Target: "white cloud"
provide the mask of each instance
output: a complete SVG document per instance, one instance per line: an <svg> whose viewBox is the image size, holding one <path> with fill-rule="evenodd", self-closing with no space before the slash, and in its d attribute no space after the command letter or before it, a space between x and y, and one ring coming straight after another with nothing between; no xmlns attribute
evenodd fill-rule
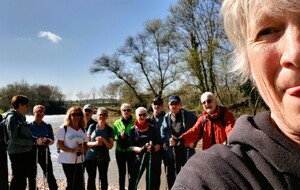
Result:
<svg viewBox="0 0 300 190"><path fill-rule="evenodd" d="M63 39L59 36L51 32L47 31L41 31L38 33L38 37L41 38L47 38L54 43L57 43Z"/></svg>

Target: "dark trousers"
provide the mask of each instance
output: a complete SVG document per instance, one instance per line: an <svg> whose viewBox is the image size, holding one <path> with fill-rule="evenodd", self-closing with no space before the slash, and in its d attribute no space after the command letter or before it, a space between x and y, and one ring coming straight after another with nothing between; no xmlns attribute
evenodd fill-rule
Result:
<svg viewBox="0 0 300 190"><path fill-rule="evenodd" d="M167 172L167 176L168 188L171 189L175 181L175 179L177 175L185 164L187 160L187 153L189 158L191 156L195 153L195 150L193 149L189 149L188 153L186 148L176 148L174 153L174 151L173 150L174 157L177 159L170 159L168 156L166 160Z"/></svg>
<svg viewBox="0 0 300 190"><path fill-rule="evenodd" d="M35 167L36 163L35 162L35 155L31 150L30 152L11 154L9 155L11 163L12 175L11 183L10 186L10 190L25 190L27 183L26 179L29 178L35 177L35 172L36 174ZM30 189L31 190L35 189L35 184L34 184L28 188Z"/></svg>
<svg viewBox="0 0 300 190"><path fill-rule="evenodd" d="M82 163L72 164L64 164L64 163L62 164L65 175L67 179L67 186L66 190L81 190L85 189L84 186L84 175L83 177L84 168Z"/></svg>
<svg viewBox="0 0 300 190"><path fill-rule="evenodd" d="M4 144L0 144L0 171L1 169L0 174L0 189L3 190L8 190L9 187L8 182L8 173L7 156L6 145Z"/></svg>
<svg viewBox="0 0 300 190"><path fill-rule="evenodd" d="M160 179L161 165L160 155L156 154L151 156L151 167L150 164L150 155L146 153L143 163L142 162L143 153L139 155L136 155L135 159L133 161L131 183L129 190L134 190L136 185L138 184L143 173L146 169L146 190L159 190L160 183ZM149 169L151 169L151 171L149 174Z"/></svg>
<svg viewBox="0 0 300 190"><path fill-rule="evenodd" d="M53 173L53 169L50 152L48 148L48 164L46 164L46 150L44 149L45 150L38 151L38 163L42 169L43 171L44 176L47 176L47 179L49 187L50 190L57 190L58 188L56 181L56 180ZM31 177L30 179L29 177L29 186L34 186L30 184L36 184L36 178ZM35 151L34 150L36 156L36 149ZM37 171L37 168L34 170Z"/></svg>
<svg viewBox="0 0 300 190"><path fill-rule="evenodd" d="M96 190L95 181L96 175L96 171L98 167L99 176L99 180L101 181L101 190L107 190L108 188L108 180L107 175L109 163L109 161L105 160L86 160L85 163L86 168L88 175L88 180L87 189L90 190Z"/></svg>
<svg viewBox="0 0 300 190"><path fill-rule="evenodd" d="M119 174L119 188L120 190L124 190L125 189L125 185L126 169L126 163L127 165L127 169L129 177L129 182L128 182L130 185L131 175L132 161L134 158L134 154L132 151L128 152L124 152L118 151L116 149L116 158Z"/></svg>

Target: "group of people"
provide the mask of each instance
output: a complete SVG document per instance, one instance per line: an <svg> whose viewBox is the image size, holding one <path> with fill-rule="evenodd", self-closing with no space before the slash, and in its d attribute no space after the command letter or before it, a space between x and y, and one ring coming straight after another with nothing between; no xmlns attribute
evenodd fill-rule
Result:
<svg viewBox="0 0 300 190"><path fill-rule="evenodd" d="M178 173L188 160L195 152L195 148L198 141L203 137L203 148L206 149L213 144L226 142L235 121L233 114L223 107L218 105L217 100L211 92L207 92L200 96L205 112L199 119L195 114L182 108L182 103L179 96L173 95L168 98L168 104L169 112L165 113L163 101L160 97L154 98L151 103L153 114L148 116L148 110L144 107L138 107L135 111L135 118L132 114L132 107L126 103L120 106L121 118L115 121L113 128L106 123L109 113L105 107L98 107L96 114L96 121L92 118L93 112L92 106L88 104L83 107L73 106L67 110L63 125L58 130L56 135L58 155L58 160L61 164L67 180L67 190L75 189L81 190L85 188L84 171L88 173L87 190L96 190L96 175L98 170L101 189L108 189L108 181L107 176L110 159L109 151L116 141L115 152L119 175L119 189L125 189L126 179L126 172L128 176L128 189L137 189L142 173L146 170L146 182L148 190L152 189L156 190L160 189L161 172L161 164L164 164L168 188L171 189ZM49 147L54 143L54 133L51 125L43 121L47 109L42 105L34 105L32 113L35 119L30 123L26 123L26 115L30 100L25 95L17 95L12 98L11 104L13 109L7 112L4 117L9 139L7 145L7 152L11 161L12 175L10 189L25 189L28 181L30 190L36 189L37 164L41 166L50 190L54 190L58 188L53 171ZM4 189L8 189L7 181Z"/></svg>
<svg viewBox="0 0 300 190"><path fill-rule="evenodd" d="M219 105L214 95L209 92L202 94L201 101L205 112L198 118L192 113L182 108L180 98L175 95L168 98L169 113L162 112L163 102L159 97L152 101L153 115L147 118L147 109L140 107L135 110L135 119L131 116L132 107L128 104L122 104L121 108L122 118L114 122L113 131L105 123L108 111L99 107L97 114L98 122L88 126L88 131L85 131L86 124L83 110L79 107L73 107L68 110L64 124L57 133L57 142L60 152L58 160L62 165L68 181L68 189L83 189L83 162L86 161L86 168L89 175L88 188L94 189L95 167L98 165L102 186L107 188L107 178L106 173L109 161L107 150L112 147L113 141L116 141L116 158L119 171L119 189L125 189L126 173L128 173L128 179L129 189L135 189L144 170L147 169L147 189L159 189L160 183L160 163L164 162L169 189L295 189L300 189L300 134L300 122L297 118L300 114L300 82L300 25L299 18L300 2L296 0L224 0L221 11L225 30L229 40L235 48L234 55L234 70L243 81L251 79L271 111L259 113L255 116L244 115L239 118L236 123L233 114L226 108ZM25 189L27 177L31 189L35 187L33 183L36 175L36 170L33 166L38 162L39 154L49 154L47 146L53 142L52 135L48 133L34 134L34 127L28 127L25 118L29 101L26 96L18 95L12 98L13 109L4 117L8 130L9 139L7 149L12 166L12 178L9 189ZM201 138L204 151L195 154L195 146ZM42 125L49 129L48 125L35 121L33 125ZM47 167L49 187L50 187L50 174L51 168ZM3 175L1 175L1 189L5 189L3 185ZM43 115L41 111L37 111L36 115Z"/></svg>
<svg viewBox="0 0 300 190"><path fill-rule="evenodd" d="M182 107L182 103L179 96L173 95L168 98L168 112L164 112L164 107L163 100L159 97L152 99L151 106L153 111L153 115L148 115L148 110L144 107L138 107L135 111L135 118L131 114L132 109L130 105L125 103L121 105L121 111L122 117L114 122L114 139L116 142L116 160L118 165L119 175L119 189L125 190L126 172L128 175L128 189L136 189L140 180L142 174L146 170L146 190L156 190L161 189L160 185L161 181L161 165L163 164L165 171L168 189L172 188L177 175L188 160L191 157L195 154L195 148L199 140L203 139L203 149L207 149L214 144L226 144L235 122L235 118L232 112L227 108L220 105L212 92L204 92L201 97L204 112L199 118L192 112L188 111Z"/></svg>

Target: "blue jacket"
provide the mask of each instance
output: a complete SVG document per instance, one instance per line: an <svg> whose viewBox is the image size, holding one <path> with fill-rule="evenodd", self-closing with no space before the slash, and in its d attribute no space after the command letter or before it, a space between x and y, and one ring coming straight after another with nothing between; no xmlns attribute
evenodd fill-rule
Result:
<svg viewBox="0 0 300 190"><path fill-rule="evenodd" d="M167 149L168 155L168 156L170 159L174 159L174 157L172 149L169 145L169 139L171 138L173 129L171 126L170 118L171 114L171 112L168 112L164 117L161 128L161 132L160 130L162 144L166 144L168 147L168 151ZM184 132L193 127L197 120L198 119L196 115L195 114L184 109L180 109L180 111L182 119L182 125L184 129ZM194 154L195 152L195 150L194 149L190 149L190 154Z"/></svg>

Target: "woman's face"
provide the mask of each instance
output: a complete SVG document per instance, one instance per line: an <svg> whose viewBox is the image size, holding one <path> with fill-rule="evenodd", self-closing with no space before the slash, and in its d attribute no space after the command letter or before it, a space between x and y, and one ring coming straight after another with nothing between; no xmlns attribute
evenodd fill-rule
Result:
<svg viewBox="0 0 300 190"><path fill-rule="evenodd" d="M147 112L143 111L140 111L140 112L136 114L136 118L139 123L144 123L146 121L147 117Z"/></svg>
<svg viewBox="0 0 300 190"><path fill-rule="evenodd" d="M131 108L130 107L126 107L126 106L122 108L121 111L122 117L127 118L129 118L131 114Z"/></svg>
<svg viewBox="0 0 300 190"><path fill-rule="evenodd" d="M76 122L74 123L79 123L83 116L83 114L81 110L75 110L77 109L73 110L74 111L70 112L70 117L73 123Z"/></svg>
<svg viewBox="0 0 300 190"><path fill-rule="evenodd" d="M259 91L271 110L271 115L274 120L283 133L292 138L300 138L300 120L296 118L300 118L300 6L297 14L284 11L281 16L274 18L262 12L258 20L254 13L250 16L250 21L247 30L247 49L248 57L251 68L251 72Z"/></svg>
<svg viewBox="0 0 300 190"><path fill-rule="evenodd" d="M99 112L97 112L98 121L101 122L106 122L106 121L108 117L108 113L106 111L102 110Z"/></svg>

